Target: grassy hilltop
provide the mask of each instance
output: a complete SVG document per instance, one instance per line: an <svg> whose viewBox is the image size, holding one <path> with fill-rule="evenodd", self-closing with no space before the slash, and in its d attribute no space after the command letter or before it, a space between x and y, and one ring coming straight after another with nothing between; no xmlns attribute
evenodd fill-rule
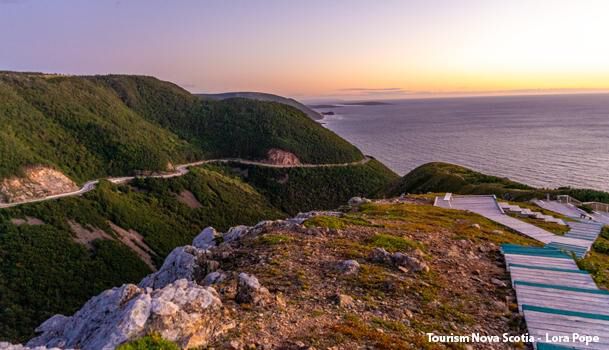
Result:
<svg viewBox="0 0 609 350"><path fill-rule="evenodd" d="M582 201L595 201L609 203L609 193L595 190L564 187L553 189L540 189L505 178L485 174L457 165L439 162L433 162L422 165L411 171L386 189L385 194L389 196L395 196L406 193L450 192L460 194L495 194L499 198L511 200L529 200L535 198L545 198L546 194L554 195L563 194L569 195Z"/></svg>

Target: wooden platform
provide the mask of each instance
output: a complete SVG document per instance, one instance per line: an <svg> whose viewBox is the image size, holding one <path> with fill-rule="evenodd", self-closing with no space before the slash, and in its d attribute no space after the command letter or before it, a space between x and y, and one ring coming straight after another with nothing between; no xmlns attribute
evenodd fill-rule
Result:
<svg viewBox="0 0 609 350"><path fill-rule="evenodd" d="M535 344L537 349L609 349L609 291L599 289L586 271L580 270L574 260L562 250L548 246L542 247L528 247L509 244L505 244L501 246L516 294L519 310L523 313L529 334L536 337L539 341ZM578 342L544 344L546 336L569 336L571 341L573 333L599 337L600 341L587 346Z"/></svg>
<svg viewBox="0 0 609 350"><path fill-rule="evenodd" d="M549 244L556 248L565 250L574 254L578 257L583 257L589 250L594 241L602 229L602 223L586 222L568 222L571 230L563 236L557 235L518 219L505 214L494 195L447 195L443 197L437 197L433 205L441 207L462 210L467 210L476 213L524 235L544 243Z"/></svg>
<svg viewBox="0 0 609 350"><path fill-rule="evenodd" d="M599 289L589 274L579 269L572 256L584 257L602 229L602 224L591 222L569 222L570 231L563 236L558 236L505 214L494 196L452 196L437 197L434 204L441 207L472 211L527 236L547 244L542 247L521 246L512 244L505 244L501 247L516 295L519 309L524 316L529 335L536 337L534 347L539 350L584 349L609 350L609 291ZM600 341L587 344L573 340L573 333L598 337ZM567 342L547 342L547 338L566 337L570 340Z"/></svg>

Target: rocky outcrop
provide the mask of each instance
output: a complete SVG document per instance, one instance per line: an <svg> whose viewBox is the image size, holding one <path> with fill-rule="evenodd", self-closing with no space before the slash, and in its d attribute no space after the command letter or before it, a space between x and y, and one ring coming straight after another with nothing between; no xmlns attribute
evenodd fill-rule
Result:
<svg viewBox="0 0 609 350"><path fill-rule="evenodd" d="M139 283L139 287L157 289L169 284L178 279L185 279L189 281L194 281L201 280L211 271L207 271L209 256L208 251L188 245L175 248L167 257L159 270L147 276Z"/></svg>
<svg viewBox="0 0 609 350"><path fill-rule="evenodd" d="M304 229L302 223L309 218L320 215L340 216L340 212L308 212L286 220L263 221L253 226L237 226L220 235L211 227L206 228L193 240L192 245L177 247L168 255L160 269L144 278L138 285L128 284L107 290L92 298L72 316L56 315L43 322L35 331L40 334L28 342L27 346L31 348L43 346L50 347L88 349L113 349L122 343L136 339L152 332L157 332L165 339L176 342L183 348L203 346L234 326L234 322L227 319L220 296L211 285L237 285L232 294L223 292L223 297L239 303L254 306L270 305L273 301L282 300L279 296L274 298L255 276L245 273L225 272L219 270L220 264L213 258L234 250L231 244L245 237L255 236L276 229L295 229L301 233ZM20 345L0 344L11 349L21 349ZM216 243L217 239L224 241L219 247Z"/></svg>
<svg viewBox="0 0 609 350"><path fill-rule="evenodd" d="M112 349L124 342L156 331L164 338L176 342L185 348L205 345L210 337L225 330L215 320L222 303L214 289L210 287L203 287L184 279L180 279L160 289L153 290L128 284L104 292L88 301L77 313L70 317L56 315L46 321L35 330L42 333L27 343L27 347L43 346L90 349Z"/></svg>
<svg viewBox="0 0 609 350"><path fill-rule="evenodd" d="M277 165L300 165L301 163L296 155L290 152L279 149L273 148L267 151L267 155L266 162Z"/></svg>
<svg viewBox="0 0 609 350"><path fill-rule="evenodd" d="M216 240L219 236L216 230L212 227L207 227L198 234L193 240L192 245L197 248L202 249L209 249L216 246Z"/></svg>
<svg viewBox="0 0 609 350"><path fill-rule="evenodd" d="M75 183L61 172L51 168L42 166L35 166L24 169L24 177L12 177L4 179L0 182L0 202L19 202L37 198L41 198L52 195L76 191L79 189Z"/></svg>

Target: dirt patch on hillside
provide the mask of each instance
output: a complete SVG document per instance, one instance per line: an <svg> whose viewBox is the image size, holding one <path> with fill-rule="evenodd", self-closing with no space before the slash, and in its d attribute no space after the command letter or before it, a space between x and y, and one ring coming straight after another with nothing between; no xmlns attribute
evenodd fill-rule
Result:
<svg viewBox="0 0 609 350"><path fill-rule="evenodd" d="M294 154L290 152L279 149L271 148L267 153L267 157L265 161L270 164L281 165L297 165L301 164L299 158Z"/></svg>
<svg viewBox="0 0 609 350"><path fill-rule="evenodd" d="M127 246L139 256L141 260L147 264L151 269L151 270L156 271L156 268L153 262L152 256L157 254L144 242L144 238L141 234L134 230L127 230L111 222L108 222L113 231L118 235L120 241Z"/></svg>
<svg viewBox="0 0 609 350"><path fill-rule="evenodd" d="M183 191L178 194L180 195L177 195L177 199L179 202L184 204L190 208L195 209L201 208L202 204L196 198L193 193L187 190L183 190Z"/></svg>
<svg viewBox="0 0 609 350"><path fill-rule="evenodd" d="M25 219L21 218L15 218L11 219L11 223L15 225L44 225L45 223L41 220L37 218L26 216Z"/></svg>
<svg viewBox="0 0 609 350"><path fill-rule="evenodd" d="M35 166L24 169L24 177L12 177L3 179L0 183L0 202L19 202L31 199L40 198L52 195L76 191L79 189L75 183L61 172L51 168L42 166Z"/></svg>
<svg viewBox="0 0 609 350"><path fill-rule="evenodd" d="M66 221L75 235L73 240L79 243L85 245L89 249L93 249L92 242L97 239L102 239L111 240L114 238L108 234L104 231L98 228L90 226L86 227L86 228L80 224L71 220Z"/></svg>

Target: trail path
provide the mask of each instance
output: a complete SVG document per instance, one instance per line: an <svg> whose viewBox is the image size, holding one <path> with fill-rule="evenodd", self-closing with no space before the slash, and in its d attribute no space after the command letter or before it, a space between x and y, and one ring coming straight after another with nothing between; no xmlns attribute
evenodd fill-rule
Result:
<svg viewBox="0 0 609 350"><path fill-rule="evenodd" d="M232 158L212 159L183 164L176 166L176 171L171 173L141 176L112 177L87 181L80 189L76 191L57 194L39 198L31 199L24 201L8 203L0 203L0 208L6 208L13 207L25 204L46 201L61 198L81 195L95 189L97 184L103 179L116 184L126 183L137 178L171 178L186 175L189 171L190 167L213 163L238 163L248 165L254 165L263 167L278 168L320 168L343 167L366 164L372 159L366 155L362 160L353 162L343 163L315 164L298 164L288 165L272 164L259 161L255 161L238 158Z"/></svg>

